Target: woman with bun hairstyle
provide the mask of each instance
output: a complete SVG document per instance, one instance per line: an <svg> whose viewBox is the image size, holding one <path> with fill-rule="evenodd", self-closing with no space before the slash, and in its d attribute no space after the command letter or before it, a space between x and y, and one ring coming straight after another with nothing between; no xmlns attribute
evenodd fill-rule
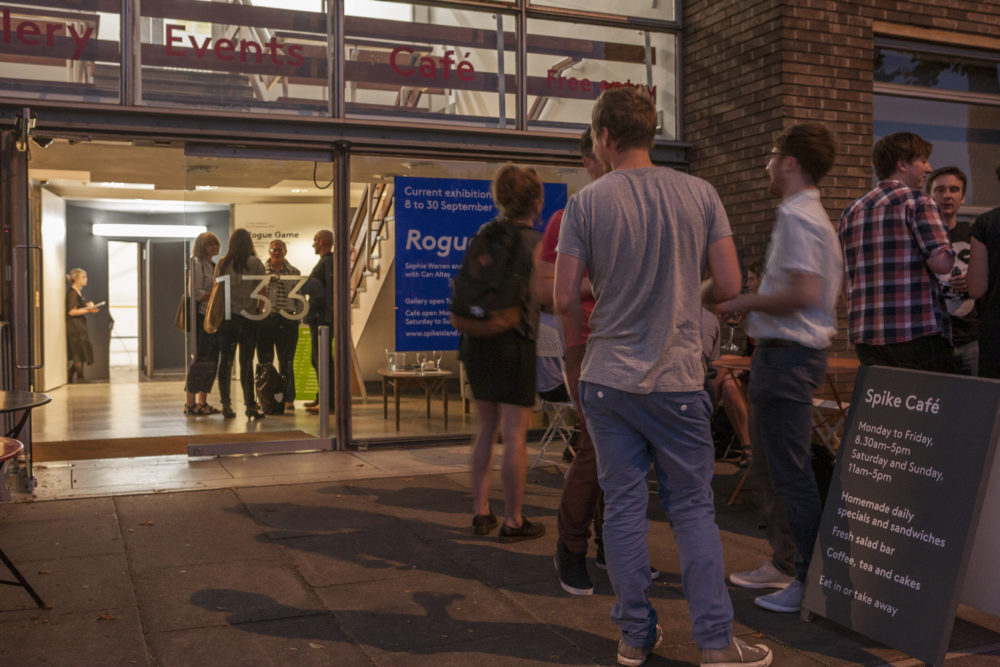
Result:
<svg viewBox="0 0 1000 667"><path fill-rule="evenodd" d="M503 447L502 479L504 490L504 520L499 532L499 542L514 542L541 537L546 530L542 524L529 521L521 513L526 477L526 437L536 390L536 358L535 341L539 317L539 304L531 299L533 253L542 236L532 226L543 208L543 185L534 169L508 164L498 170L492 184L493 198L501 213L501 223L512 225L520 236L514 271L521 283L521 318L516 327L496 336L481 339L463 333L460 345L460 358L464 363L478 413L479 429L472 450L472 469L474 506L473 533L486 535L499 523L489 507L489 497L493 451L498 435L502 433Z"/></svg>
<svg viewBox="0 0 1000 667"><path fill-rule="evenodd" d="M82 292L88 281L87 272L80 268L73 268L67 277L70 286L67 292L66 303L66 327L68 339L68 349L70 360L67 382L74 383L74 375L77 383L86 383L84 375L84 364L90 365L94 363L93 350L89 337L88 325L85 319L85 314L98 312L99 308L90 301L85 301Z"/></svg>

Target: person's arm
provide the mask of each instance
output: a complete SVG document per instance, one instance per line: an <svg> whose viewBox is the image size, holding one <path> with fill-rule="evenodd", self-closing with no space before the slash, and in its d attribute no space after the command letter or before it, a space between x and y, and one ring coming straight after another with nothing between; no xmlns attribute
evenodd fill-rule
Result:
<svg viewBox="0 0 1000 667"><path fill-rule="evenodd" d="M533 298L542 306L552 306L554 301L553 295L555 274L555 264L541 259L542 251L542 244L538 244L533 254L534 274L534 280L532 284L533 290Z"/></svg>
<svg viewBox="0 0 1000 667"><path fill-rule="evenodd" d="M707 250L707 260L710 278L702 284L702 302L709 305L728 300L740 292L742 279L735 245L732 236L726 236L710 244Z"/></svg>
<svg viewBox="0 0 1000 667"><path fill-rule="evenodd" d="M554 296L555 310L562 318L564 330L568 338L575 339L579 337L582 326L583 312L580 299L580 286L585 267L584 261L571 255L559 253L555 264L554 287Z"/></svg>
<svg viewBox="0 0 1000 667"><path fill-rule="evenodd" d="M939 274L948 274L954 264L955 256L949 245L947 248L940 248L931 255L926 261L928 268L933 272Z"/></svg>
<svg viewBox="0 0 1000 667"><path fill-rule="evenodd" d="M750 293L738 295L732 299L716 304L715 310L722 313L756 311L774 315L787 315L803 309L820 306L822 302L823 282L819 275L805 272L791 271L789 275L789 285L787 289L771 294Z"/></svg>
<svg viewBox="0 0 1000 667"><path fill-rule="evenodd" d="M986 295L989 280L988 269L988 251L986 245L972 236L971 241L971 251L966 279L969 295L976 300Z"/></svg>

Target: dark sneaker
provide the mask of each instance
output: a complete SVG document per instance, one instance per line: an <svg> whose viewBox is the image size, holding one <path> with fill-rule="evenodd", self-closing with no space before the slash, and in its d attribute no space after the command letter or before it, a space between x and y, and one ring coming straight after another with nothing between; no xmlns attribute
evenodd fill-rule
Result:
<svg viewBox="0 0 1000 667"><path fill-rule="evenodd" d="M498 540L502 543L508 543L522 541L539 538L545 534L545 526L539 523L532 523L526 518L522 517L521 525L516 528L511 528L504 523L500 528Z"/></svg>
<svg viewBox="0 0 1000 667"><path fill-rule="evenodd" d="M595 544L597 548L597 553L595 563L598 568L605 571L607 568L604 549L603 540L595 539ZM661 575L660 571L654 566L650 566L650 575L652 580L657 580Z"/></svg>
<svg viewBox="0 0 1000 667"><path fill-rule="evenodd" d="M560 583L563 589L570 594L583 596L593 594L593 586L586 568L586 552L579 553L569 551L561 541L557 541L557 553L554 558L555 565Z"/></svg>
<svg viewBox="0 0 1000 667"><path fill-rule="evenodd" d="M498 524L498 520L491 511L489 515L482 515L478 514L474 516L472 525L474 534L481 535L489 534Z"/></svg>
<svg viewBox="0 0 1000 667"><path fill-rule="evenodd" d="M572 447L566 446L562 454L562 460L565 462L570 462L574 459L575 453Z"/></svg>
<svg viewBox="0 0 1000 667"><path fill-rule="evenodd" d="M729 646L723 649L701 649L700 667L765 667L771 664L773 655L770 649L763 644L749 645L735 636Z"/></svg>
<svg viewBox="0 0 1000 667"><path fill-rule="evenodd" d="M656 636L653 644L639 648L629 646L620 641L618 649L617 662L622 665L633 667L637 667L644 664L649 654L661 645L663 636L661 627L657 624L656 629Z"/></svg>

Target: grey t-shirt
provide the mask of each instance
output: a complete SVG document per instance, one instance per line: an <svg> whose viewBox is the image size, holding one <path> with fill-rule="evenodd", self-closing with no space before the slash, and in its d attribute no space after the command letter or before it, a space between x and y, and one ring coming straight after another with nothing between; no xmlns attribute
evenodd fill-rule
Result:
<svg viewBox="0 0 1000 667"><path fill-rule="evenodd" d="M703 388L700 285L709 245L732 234L727 216L715 189L706 181L669 168L655 167L612 171L572 196L564 212L557 251L585 261L597 302L590 320L591 331L581 375L583 380L634 393L694 391Z"/></svg>

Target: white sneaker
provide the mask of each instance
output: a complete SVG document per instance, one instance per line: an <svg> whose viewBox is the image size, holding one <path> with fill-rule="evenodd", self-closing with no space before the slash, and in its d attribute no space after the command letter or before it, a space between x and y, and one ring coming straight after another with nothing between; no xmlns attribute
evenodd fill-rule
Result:
<svg viewBox="0 0 1000 667"><path fill-rule="evenodd" d="M751 571L733 573L728 577L731 583L740 587L753 589L772 588L784 589L796 578L779 571L770 561Z"/></svg>
<svg viewBox="0 0 1000 667"><path fill-rule="evenodd" d="M755 598L754 602L759 606L766 609L777 612L792 613L797 612L801 609L801 605L804 594L804 585L801 581L795 580L782 590Z"/></svg>

